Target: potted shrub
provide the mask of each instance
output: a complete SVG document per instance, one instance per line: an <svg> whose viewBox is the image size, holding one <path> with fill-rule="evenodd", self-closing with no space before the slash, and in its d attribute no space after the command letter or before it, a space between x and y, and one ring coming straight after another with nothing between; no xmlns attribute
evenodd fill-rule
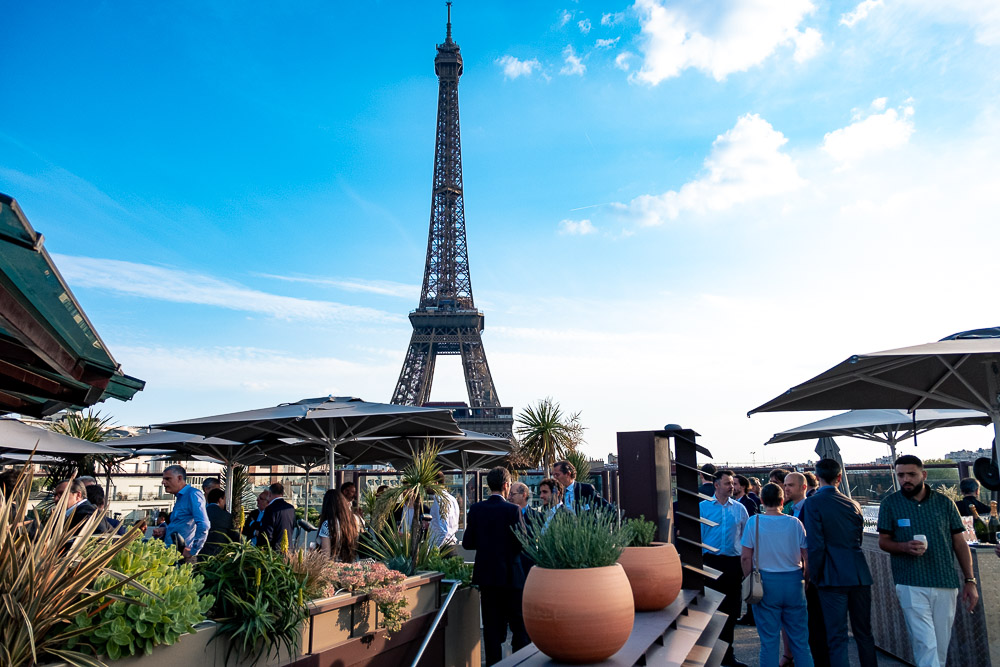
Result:
<svg viewBox="0 0 1000 667"><path fill-rule="evenodd" d="M637 611L652 611L662 609L673 602L679 593L682 585L682 569L679 556L673 544L653 541L656 531L656 524L641 517L625 522L622 530L625 547L618 561L624 569L630 583Z"/></svg>
<svg viewBox="0 0 1000 667"><path fill-rule="evenodd" d="M524 588L522 609L526 629L536 646L555 661L569 663L590 663L603 661L618 651L628 639L634 622L634 602L627 576L617 561L622 551L622 534L617 529L617 518L610 512L596 510L576 512L558 511L546 525L540 514L532 517L530 527L516 531L525 552L536 564L529 572Z"/></svg>

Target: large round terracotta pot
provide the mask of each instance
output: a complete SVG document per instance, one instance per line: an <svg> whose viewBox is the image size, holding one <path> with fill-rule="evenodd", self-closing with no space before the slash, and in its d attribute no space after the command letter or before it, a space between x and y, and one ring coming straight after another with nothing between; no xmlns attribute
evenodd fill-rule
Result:
<svg viewBox="0 0 1000 667"><path fill-rule="evenodd" d="M679 556L673 544L654 542L649 546L641 547L626 547L618 561L623 568L631 585L636 611L652 611L662 609L673 602L681 590L682 582L682 569Z"/></svg>
<svg viewBox="0 0 1000 667"><path fill-rule="evenodd" d="M532 641L542 652L558 662L581 664L603 661L618 651L626 642L631 632L634 620L634 605L631 588L623 569L617 564L608 567L575 569L547 569L536 566L531 568L525 583L522 609L526 630Z"/></svg>

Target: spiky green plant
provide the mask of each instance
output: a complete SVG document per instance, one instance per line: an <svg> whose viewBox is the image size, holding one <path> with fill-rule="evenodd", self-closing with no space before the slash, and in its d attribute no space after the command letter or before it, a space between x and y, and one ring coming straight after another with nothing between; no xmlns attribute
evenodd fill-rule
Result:
<svg viewBox="0 0 1000 667"><path fill-rule="evenodd" d="M549 569L573 569L605 567L616 563L624 547L624 535L618 528L615 512L598 509L575 512L564 509L556 512L548 522L539 514L532 515L529 519L533 524L530 529L526 526L519 526L514 530L526 554L538 566Z"/></svg>
<svg viewBox="0 0 1000 667"><path fill-rule="evenodd" d="M30 465L24 468L9 496L0 495L0 666L19 667L52 661L62 661L78 667L104 666L101 660L67 647L69 640L86 631L71 624L81 614L94 618L101 611L100 600L114 597L129 578L109 568L111 561L142 534L134 529L119 539L109 535L93 536L105 514L99 511L72 529L65 518L70 493L63 494L44 522L36 513L28 511L32 469ZM103 587L94 585L100 574L110 574L116 581Z"/></svg>
<svg viewBox="0 0 1000 667"><path fill-rule="evenodd" d="M565 453L563 458L571 463L574 467L576 471L576 481L583 483L591 483L591 465L587 456L582 452L575 448L570 448Z"/></svg>
<svg viewBox="0 0 1000 667"><path fill-rule="evenodd" d="M361 494L359 505L363 515L366 521L371 522L376 521L378 512L379 497L377 493L377 488L373 485L367 485Z"/></svg>
<svg viewBox="0 0 1000 667"><path fill-rule="evenodd" d="M233 486L232 490L225 488L226 481L228 480L229 471L228 466L224 466L220 477L227 495L232 498L233 510L239 505L246 509L252 509L256 508L256 495L253 490L253 485L248 473L246 466L237 464L233 466Z"/></svg>
<svg viewBox="0 0 1000 667"><path fill-rule="evenodd" d="M418 539L415 544L411 539L413 532L400 529L393 515L388 515L380 521L371 523L367 530L360 535L358 550L359 559L369 558L384 563L389 567L408 575L428 567L428 561L432 548L427 535L418 533Z"/></svg>
<svg viewBox="0 0 1000 667"><path fill-rule="evenodd" d="M629 547L640 547L649 546L654 539L657 527L654 522L645 520L644 514L637 518L628 520L624 522L621 529L623 537L624 546Z"/></svg>
<svg viewBox="0 0 1000 667"><path fill-rule="evenodd" d="M386 490L378 500L378 517L384 517L394 508L413 508L413 515L409 526L404 526L403 532L407 534L410 544L409 552L413 572L417 569L418 544L422 541L424 531L420 519L420 508L429 502L433 495L446 493L447 487L438 481L438 475L441 471L441 466L437 460L441 447L427 441L422 449L412 452L412 460L403 470L399 479L399 485ZM440 503L441 516L447 516L448 507L447 503Z"/></svg>
<svg viewBox="0 0 1000 667"><path fill-rule="evenodd" d="M115 427L110 416L101 416L100 412L88 408L87 412L68 412L61 421L53 423L47 427L54 432L90 442L103 442L109 438L111 430ZM91 455L81 457L78 461L68 461L64 463L47 465L48 481L49 486L57 483L72 476L98 476L97 464L101 465L107 482L119 465L114 457Z"/></svg>
<svg viewBox="0 0 1000 667"><path fill-rule="evenodd" d="M552 464L570 449L574 448L581 442L582 430L579 420L579 412L569 416L564 415L559 404L549 397L538 401L536 405L525 408L516 418L515 432L518 438L521 453L531 465L542 465L546 477L550 476Z"/></svg>

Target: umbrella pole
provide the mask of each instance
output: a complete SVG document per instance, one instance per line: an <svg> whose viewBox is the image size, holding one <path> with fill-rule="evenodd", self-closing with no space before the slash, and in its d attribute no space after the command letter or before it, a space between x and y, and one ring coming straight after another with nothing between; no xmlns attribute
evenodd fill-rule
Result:
<svg viewBox="0 0 1000 667"><path fill-rule="evenodd" d="M998 462L997 442L1000 437L1000 412L993 412L992 410L990 415L994 426L994 441L992 447L992 453L991 457L994 466L997 466ZM991 500L997 501L1000 494L998 491L991 491Z"/></svg>
<svg viewBox="0 0 1000 667"><path fill-rule="evenodd" d="M234 463L228 460L227 464L226 487L226 499L227 511L231 513L233 508L233 496L234 474Z"/></svg>
<svg viewBox="0 0 1000 667"><path fill-rule="evenodd" d="M896 491L900 490L897 477L896 478L894 465L897 457L896 446L897 441L895 432L889 434L887 441L890 451L891 464L890 462L891 477L893 482L893 487Z"/></svg>
<svg viewBox="0 0 1000 667"><path fill-rule="evenodd" d="M335 445L331 442L328 449L329 459L329 489L336 489L335 471L334 462Z"/></svg>
<svg viewBox="0 0 1000 667"><path fill-rule="evenodd" d="M465 451L461 452L462 462L463 484L463 529L467 528L468 507L469 503L468 480L468 472L467 455Z"/></svg>
<svg viewBox="0 0 1000 667"><path fill-rule="evenodd" d="M309 492L310 472L311 468L309 466L305 466L305 493L304 514L303 518L308 522L309 513L308 515L310 498L309 496Z"/></svg>

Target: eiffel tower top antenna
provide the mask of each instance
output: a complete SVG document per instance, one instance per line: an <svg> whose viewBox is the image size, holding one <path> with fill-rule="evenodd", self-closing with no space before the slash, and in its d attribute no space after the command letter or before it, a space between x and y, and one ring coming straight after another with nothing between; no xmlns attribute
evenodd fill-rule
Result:
<svg viewBox="0 0 1000 667"><path fill-rule="evenodd" d="M451 43L452 39L451 14L452 2L446 2L447 8L447 24L446 41Z"/></svg>

